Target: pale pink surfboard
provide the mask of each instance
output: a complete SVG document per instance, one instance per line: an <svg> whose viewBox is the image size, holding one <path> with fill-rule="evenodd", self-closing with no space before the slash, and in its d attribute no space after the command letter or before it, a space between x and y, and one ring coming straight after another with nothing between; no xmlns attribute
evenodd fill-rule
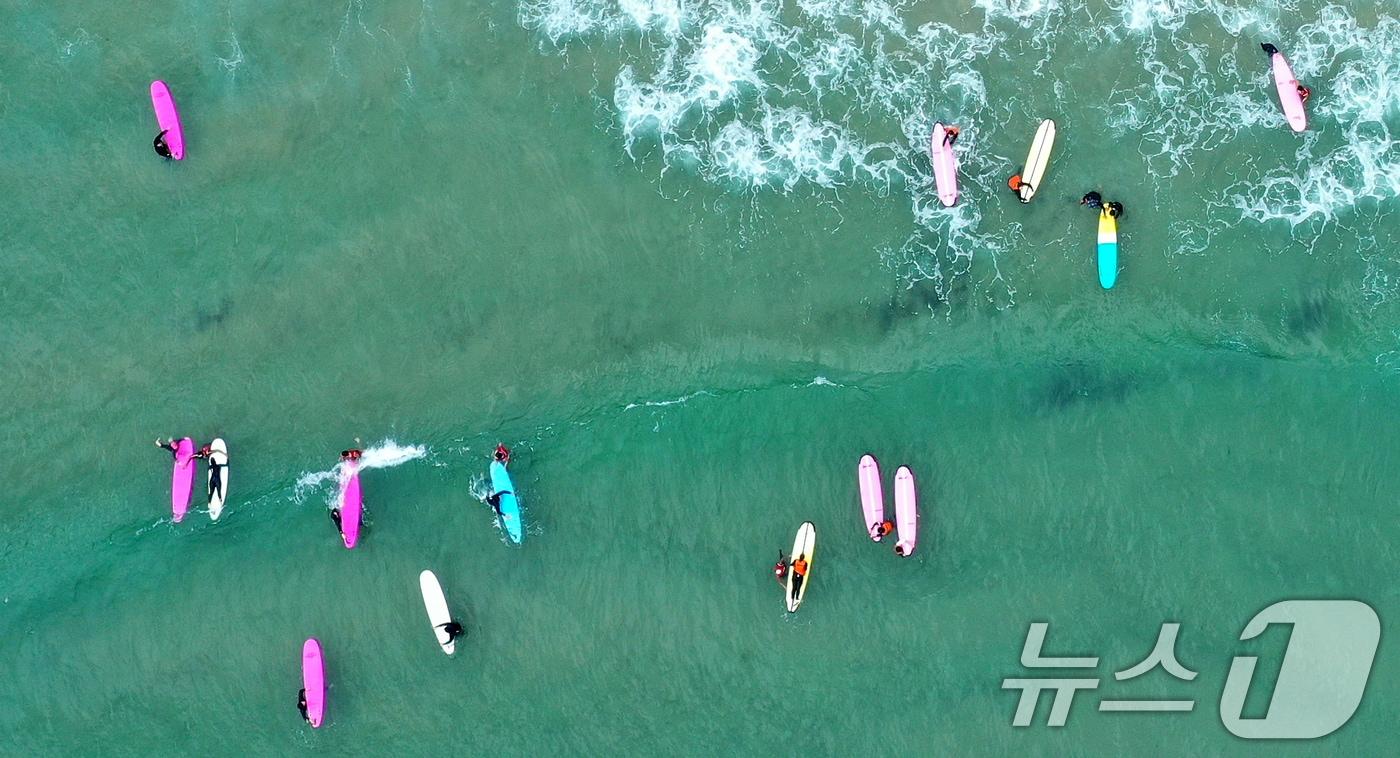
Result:
<svg viewBox="0 0 1400 758"><path fill-rule="evenodd" d="M308 638L304 643L302 655L303 684L307 709L307 717L312 728L318 728L323 722L325 706L325 688L324 665L320 644L316 638Z"/></svg>
<svg viewBox="0 0 1400 758"><path fill-rule="evenodd" d="M353 549L356 545L361 524L362 510L362 499L361 486L359 478L358 463L354 461L347 461L343 464L348 468L349 474L342 493L340 510L341 516L341 527L344 543L347 549Z"/></svg>
<svg viewBox="0 0 1400 758"><path fill-rule="evenodd" d="M184 152L183 132L175 102L166 84L162 81L156 80L151 83L150 90L153 106L160 130L167 132L165 140L174 160L183 160Z"/></svg>
<svg viewBox="0 0 1400 758"><path fill-rule="evenodd" d="M946 128L939 121L934 127L931 138L930 153L939 199L944 206L951 207L958 201L958 191L956 175L957 161L952 146L945 144Z"/></svg>
<svg viewBox="0 0 1400 758"><path fill-rule="evenodd" d="M193 462L194 444L191 438L185 437L176 443L175 459L172 478L172 504L173 522L180 523L186 515L191 499L196 468Z"/></svg>
<svg viewBox="0 0 1400 758"><path fill-rule="evenodd" d="M878 542L882 539L878 528L884 520L884 508L882 487L878 462L872 455L866 454L860 460L858 466L858 481L865 526L868 534L874 541Z"/></svg>
<svg viewBox="0 0 1400 758"><path fill-rule="evenodd" d="M1305 131L1307 124L1306 112L1302 98L1297 89L1299 83L1294 75L1290 65L1281 53L1271 54L1273 76L1284 113L1292 130L1296 132Z"/></svg>
<svg viewBox="0 0 1400 758"><path fill-rule="evenodd" d="M908 467L902 466L897 469L895 480L895 503L898 538L895 551L907 557L913 553L917 542L917 524L918 520L916 500L916 492L914 476Z"/></svg>

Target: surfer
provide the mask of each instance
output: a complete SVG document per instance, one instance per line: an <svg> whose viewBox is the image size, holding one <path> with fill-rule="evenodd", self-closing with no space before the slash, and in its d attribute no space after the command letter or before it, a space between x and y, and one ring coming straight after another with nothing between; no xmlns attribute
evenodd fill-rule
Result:
<svg viewBox="0 0 1400 758"><path fill-rule="evenodd" d="M1274 45L1270 43L1261 43L1261 47L1267 55L1271 56L1279 54L1278 48Z"/></svg>
<svg viewBox="0 0 1400 758"><path fill-rule="evenodd" d="M303 688L299 690L298 699L298 709L303 719L310 723L308 711L308 706L306 696L306 690Z"/></svg>
<svg viewBox="0 0 1400 758"><path fill-rule="evenodd" d="M461 625L453 619L439 626L448 636L447 644L451 644L458 637L463 635L464 631Z"/></svg>
<svg viewBox="0 0 1400 758"><path fill-rule="evenodd" d="M1019 196L1022 189L1034 191L1034 187L1029 183L1024 181L1019 173L1008 178L1008 186L1012 192Z"/></svg>
<svg viewBox="0 0 1400 758"><path fill-rule="evenodd" d="M343 539L344 534L342 526L342 516L339 508L332 508L330 511L330 517Z"/></svg>
<svg viewBox="0 0 1400 758"><path fill-rule="evenodd" d="M1119 202L1113 201L1105 204L1105 208L1110 216L1114 218L1120 218L1124 211L1123 205Z"/></svg>
<svg viewBox="0 0 1400 758"><path fill-rule="evenodd" d="M352 448L352 449L342 451L340 455L341 461L351 461L358 462L363 454L361 450Z"/></svg>
<svg viewBox="0 0 1400 758"><path fill-rule="evenodd" d="M503 495L512 493L508 490L489 494L486 499L486 502L491 505L497 516L503 516L500 505L500 500Z"/></svg>
<svg viewBox="0 0 1400 758"><path fill-rule="evenodd" d="M1090 191L1081 198L1080 204L1089 206L1091 208L1100 209L1103 204L1101 195L1096 191Z"/></svg>
<svg viewBox="0 0 1400 758"><path fill-rule="evenodd" d="M794 560L791 567L793 572L793 586L792 593L793 597L797 597L800 593L800 589L808 569L808 564L805 559L799 557Z"/></svg>
<svg viewBox="0 0 1400 758"><path fill-rule="evenodd" d="M509 463L510 451L507 447L500 443L499 442L493 454L493 459L505 465Z"/></svg>
<svg viewBox="0 0 1400 758"><path fill-rule="evenodd" d="M873 524L871 528L872 536L876 541L880 541L883 537L887 536L894 531L894 524L887 520L880 523Z"/></svg>
<svg viewBox="0 0 1400 758"><path fill-rule="evenodd" d="M774 566L774 573L778 582L781 583L785 580L788 568L788 562L786 557L780 549L779 556L779 561Z"/></svg>
<svg viewBox="0 0 1400 758"><path fill-rule="evenodd" d="M171 437L168 442L162 442L160 438L155 438L155 445L159 448L165 449L171 452L173 457L177 455L177 446L176 441Z"/></svg>
<svg viewBox="0 0 1400 758"><path fill-rule="evenodd" d="M164 138L169 130L163 130L153 139L153 147L156 154L168 160L173 158L171 151Z"/></svg>
<svg viewBox="0 0 1400 758"><path fill-rule="evenodd" d="M1306 103L1310 97L1311 92L1309 88L1298 82L1296 89L1303 103Z"/></svg>
<svg viewBox="0 0 1400 758"><path fill-rule="evenodd" d="M960 134L960 128L956 126L946 126L943 144L949 147L952 147Z"/></svg>

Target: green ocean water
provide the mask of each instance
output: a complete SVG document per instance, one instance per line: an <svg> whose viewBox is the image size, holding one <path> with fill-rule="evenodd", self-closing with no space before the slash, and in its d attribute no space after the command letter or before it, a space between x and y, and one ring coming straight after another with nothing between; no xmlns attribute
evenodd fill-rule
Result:
<svg viewBox="0 0 1400 758"><path fill-rule="evenodd" d="M10 33L0 48L0 174L10 194L0 216L0 435L0 726L10 755L531 754L1385 754L1400 691L1388 632L1398 610L1393 493L1400 488L1400 222L1400 11L1394 3L865 3L355 2L304 8L245 2L0 3ZM1352 721L1320 742L1244 742L1223 728L1216 706L1234 655L1279 659L1286 635L1239 642L1241 628L1260 608L1287 598L1357 598L1375 608L1384 628L1369 687ZM1100 689L1077 697L1067 727L1012 728L1021 646L1031 621L1051 622L1047 654L1100 655ZM866 451L919 477L919 551L904 561L862 533L855 464ZM218 524L198 506L181 525L169 522L169 457L150 442L169 435L229 441L231 498ZM363 473L368 524L355 551L343 550L329 518L336 454L359 437L378 466ZM961 122L962 202L946 212L933 201L921 134L935 117ZM528 531L522 547L507 546L481 498L491 447L508 443ZM1088 188L1125 203L1119 285L1103 292L1094 274L1094 215L1075 204ZM819 530L811 589L799 613L787 615L769 567L805 519ZM1306 136L1287 131L1258 41L1276 40L1314 91ZM313 635L324 645L330 686L326 727L310 731L295 711L301 642ZM1041 117L1061 126L1049 177L1028 207L1004 190ZM416 579L430 568L470 633L450 659L432 642ZM185 121L187 160L158 160L147 87L157 77L169 83ZM1149 653L1163 621L1181 623L1177 655L1199 678L1112 679ZM1099 714L1099 697L1194 697L1190 714ZM1267 711L1269 671L1249 707Z"/></svg>

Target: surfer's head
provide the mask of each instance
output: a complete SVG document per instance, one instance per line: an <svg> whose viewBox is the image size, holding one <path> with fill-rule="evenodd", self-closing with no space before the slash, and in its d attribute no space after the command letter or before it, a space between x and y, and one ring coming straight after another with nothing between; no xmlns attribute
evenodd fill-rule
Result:
<svg viewBox="0 0 1400 758"><path fill-rule="evenodd" d="M1265 53L1271 56L1280 53L1276 46L1270 43L1261 43L1261 47Z"/></svg>

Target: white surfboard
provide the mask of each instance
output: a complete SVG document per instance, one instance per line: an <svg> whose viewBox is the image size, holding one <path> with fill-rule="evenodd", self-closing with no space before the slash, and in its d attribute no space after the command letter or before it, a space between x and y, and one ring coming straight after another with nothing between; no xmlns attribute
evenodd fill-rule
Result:
<svg viewBox="0 0 1400 758"><path fill-rule="evenodd" d="M1034 138L1022 172L1022 187L1018 192L1021 203L1029 203L1039 188L1044 178L1056 136L1056 127L1053 120L1047 119L1041 122Z"/></svg>
<svg viewBox="0 0 1400 758"><path fill-rule="evenodd" d="M216 521L220 518L226 499L229 471L227 449L224 441L220 438L216 438L210 444L211 453L209 457L207 482L208 490L208 505L211 520Z"/></svg>
<svg viewBox="0 0 1400 758"><path fill-rule="evenodd" d="M451 619L446 600L436 576L429 570L423 570L420 575L420 586L427 614L439 644L446 654L451 655L455 649L455 641L450 640L449 636L443 628Z"/></svg>
<svg viewBox="0 0 1400 758"><path fill-rule="evenodd" d="M804 522L797 532L792 551L789 567L785 594L788 612L795 612L800 606L810 583L815 543L815 526L810 522ZM800 583L796 581L797 573L793 565L800 558L806 562L806 575Z"/></svg>

